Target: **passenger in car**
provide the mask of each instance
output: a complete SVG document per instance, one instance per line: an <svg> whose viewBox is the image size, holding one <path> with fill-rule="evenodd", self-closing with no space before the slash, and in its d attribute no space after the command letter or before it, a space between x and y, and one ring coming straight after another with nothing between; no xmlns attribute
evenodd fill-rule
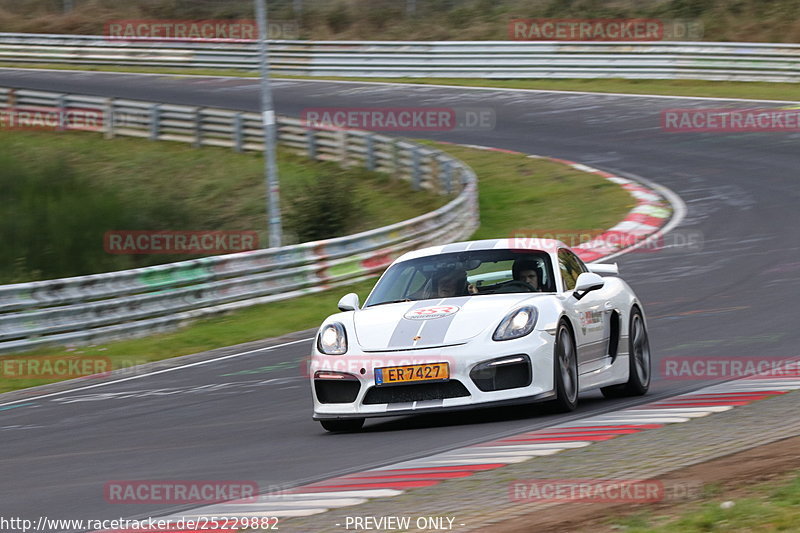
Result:
<svg viewBox="0 0 800 533"><path fill-rule="evenodd" d="M435 297L443 298L447 297L464 296L468 294L467 281L467 276L465 271L457 269L451 271L447 271L434 278L434 283L436 291Z"/></svg>

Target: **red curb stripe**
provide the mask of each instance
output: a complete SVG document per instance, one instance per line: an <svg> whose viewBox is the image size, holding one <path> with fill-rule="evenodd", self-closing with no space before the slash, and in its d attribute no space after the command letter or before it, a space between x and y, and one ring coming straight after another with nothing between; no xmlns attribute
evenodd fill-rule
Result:
<svg viewBox="0 0 800 533"><path fill-rule="evenodd" d="M752 395L758 395L767 394L770 392L763 390L754 390L750 391L743 391L735 393L718 393L696 394L692 394L675 397L678 398L721 398L736 397Z"/></svg>
<svg viewBox="0 0 800 533"><path fill-rule="evenodd" d="M402 481L390 482L368 483L331 485L319 484L309 485L302 488L302 493L313 492L327 492L341 490L361 490L384 489L395 489L399 490L432 486L441 482L434 480L420 480L418 481ZM328 480L334 482L339 482L339 479Z"/></svg>
<svg viewBox="0 0 800 533"><path fill-rule="evenodd" d="M767 394L771 395L778 394L785 394L790 391L766 390L759 390L757 391L748 391L725 393L723 394L727 397L731 397L748 396L756 394ZM722 393L709 393L707 394L701 394L693 395L692 397L700 398L711 397L717 397Z"/></svg>
<svg viewBox="0 0 800 533"><path fill-rule="evenodd" d="M564 436L587 435L604 435L623 434L634 433L640 431L638 428L617 429L593 430L585 430L578 428L577 429L564 432L535 432L522 434L526 436Z"/></svg>
<svg viewBox="0 0 800 533"><path fill-rule="evenodd" d="M637 429L632 429L628 430L619 430L611 432L607 431L583 432L548 434L524 434L508 437L494 442L500 443L522 438L527 439L548 439L571 440L579 441L582 440L589 440L596 437L610 437L637 433L642 430ZM485 446L492 443L482 443L474 446Z"/></svg>
<svg viewBox="0 0 800 533"><path fill-rule="evenodd" d="M704 394L688 394L684 396L676 396L676 398L737 398L741 396L755 396L767 394L771 394L771 392L766 390L750 390L752 391L730 392L719 392ZM773 391L777 393L781 391Z"/></svg>
<svg viewBox="0 0 800 533"><path fill-rule="evenodd" d="M445 466L423 467L402 469L373 470L364 472L367 473L372 472L379 473L396 472L398 473L409 472L407 473L416 472L422 473L427 472L455 471L481 471L490 470L506 466L506 463L486 463L488 464L470 465L459 465Z"/></svg>
<svg viewBox="0 0 800 533"><path fill-rule="evenodd" d="M698 405L690 404L666 404L664 405L654 405L647 408L653 410L679 410L683 408L696 407L713 407L726 406L729 404L696 404ZM636 410L631 410L630 412L636 412Z"/></svg>
<svg viewBox="0 0 800 533"><path fill-rule="evenodd" d="M638 192L653 193L649 189L637 183L633 182L631 183L621 184L620 186L630 192Z"/></svg>
<svg viewBox="0 0 800 533"><path fill-rule="evenodd" d="M600 441L609 440L616 437L614 435L604 436L588 436L576 438L574 437L546 437L538 438L534 437L526 438L513 438L505 439L496 442L550 442L591 441Z"/></svg>
<svg viewBox="0 0 800 533"><path fill-rule="evenodd" d="M713 404L714 403L724 403L769 397L769 395L761 395L757 396L747 396L732 398L703 398L681 399L666 399L653 404L671 403L675 404L700 402Z"/></svg>
<svg viewBox="0 0 800 533"><path fill-rule="evenodd" d="M500 445L504 443L517 441L523 438L530 438L534 440L542 440L545 438L554 438L564 437L556 441L572 440L577 441L592 439L582 437L605 436L611 436L636 433L646 429L656 429L662 427L664 424L642 424L640 425L630 424L615 426L590 426L570 428L565 428L553 431L534 432L515 435L494 441L474 445L473 447L482 447Z"/></svg>
<svg viewBox="0 0 800 533"><path fill-rule="evenodd" d="M738 406L749 405L752 401L730 401L732 402L718 403L701 402L695 403L685 403L665 404L661 404L662 407L674 407L678 408L683 407L703 407L726 406Z"/></svg>
<svg viewBox="0 0 800 533"><path fill-rule="evenodd" d="M599 430L610 429L657 429L663 426L663 424L654 424L650 423L644 424L640 424L630 423L630 424L590 426L576 426L567 428L563 428L567 430L584 430L595 429Z"/></svg>
<svg viewBox="0 0 800 533"><path fill-rule="evenodd" d="M768 398L775 395L760 395L756 396L744 396L736 398L722 398L718 399L710 398L700 398L688 400L666 400L647 405L647 406L640 406L632 409L648 408L648 406L653 406L663 405L667 403L671 405L679 405L685 403L706 403L711 405L718 404L725 404L730 402L747 401L754 401Z"/></svg>
<svg viewBox="0 0 800 533"><path fill-rule="evenodd" d="M662 223L664 219L641 213L633 213L625 218L624 220L627 221L645 224L652 226L659 227Z"/></svg>
<svg viewBox="0 0 800 533"><path fill-rule="evenodd" d="M596 237L596 241L604 243L610 242L617 245L624 244L624 246L619 246L619 249L626 248L649 236L649 234L643 234L642 231L650 231L648 230L632 230L624 231L614 230L612 231L608 231Z"/></svg>
<svg viewBox="0 0 800 533"><path fill-rule="evenodd" d="M439 479L460 478L469 477L476 472L464 471L459 472L439 472L404 474L378 475L377 474L369 475L365 473L361 474L352 474L344 477L343 479L348 479L367 480L371 479L382 480L430 480Z"/></svg>
<svg viewBox="0 0 800 533"><path fill-rule="evenodd" d="M695 402L699 401L704 402L718 402L737 401L753 399L764 399L773 395L760 394L758 395L753 395L734 397L719 397L697 398L689 398L683 399L679 398L662 400L671 403L690 402ZM655 403L661 403L660 401Z"/></svg>

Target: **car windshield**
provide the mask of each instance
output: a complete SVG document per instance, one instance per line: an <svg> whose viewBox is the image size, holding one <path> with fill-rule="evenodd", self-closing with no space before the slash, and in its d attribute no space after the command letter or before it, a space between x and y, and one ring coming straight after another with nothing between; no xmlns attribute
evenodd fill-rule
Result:
<svg viewBox="0 0 800 533"><path fill-rule="evenodd" d="M417 258L392 265L379 281L365 303L365 307L397 302L464 296L473 296L508 293L555 292L555 285L549 255L544 252L522 252L514 250L477 250L434 255Z"/></svg>

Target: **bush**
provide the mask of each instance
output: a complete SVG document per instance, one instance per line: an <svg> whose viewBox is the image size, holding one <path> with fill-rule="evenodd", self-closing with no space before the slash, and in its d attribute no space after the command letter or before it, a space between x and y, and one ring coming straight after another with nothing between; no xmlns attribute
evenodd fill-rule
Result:
<svg viewBox="0 0 800 533"><path fill-rule="evenodd" d="M67 276L96 269L98 257L102 261L103 229L105 225L124 219L125 207L116 196L107 191L99 191L80 180L63 160L47 162L37 169L28 168L15 159L0 155L0 195L4 200L0 208L0 239L3 243L3 260L0 264L0 275L5 280L20 281L32 278Z"/></svg>
<svg viewBox="0 0 800 533"><path fill-rule="evenodd" d="M325 17L327 25L333 33L339 33L348 29L352 23L352 19L349 11L347 5L339 2L334 8L327 12Z"/></svg>
<svg viewBox="0 0 800 533"><path fill-rule="evenodd" d="M113 229L159 229L165 227L182 227L181 222L187 219L187 213L168 199L156 198L141 195L135 200L123 196L110 186L100 186L81 176L63 159L51 159L34 164L26 164L6 154L0 154L0 196L4 200L0 206L0 241L3 245L0 261L0 283L11 283L72 276L137 267L172 260L187 259L187 256L117 255L106 253L104 246L104 232Z"/></svg>
<svg viewBox="0 0 800 533"><path fill-rule="evenodd" d="M359 219L364 213L362 206L356 201L356 192L357 180L350 177L343 171L334 170L330 173L295 184L287 191L285 202L289 212L287 218L288 222L287 229L293 233L297 243L331 238L348 234L358 225Z"/></svg>

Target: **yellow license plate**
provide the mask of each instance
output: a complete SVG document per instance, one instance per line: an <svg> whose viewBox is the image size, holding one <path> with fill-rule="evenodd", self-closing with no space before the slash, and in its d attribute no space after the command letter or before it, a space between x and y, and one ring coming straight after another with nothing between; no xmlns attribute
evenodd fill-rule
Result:
<svg viewBox="0 0 800 533"><path fill-rule="evenodd" d="M449 379L449 367L448 363L432 363L428 364L424 364L379 368L375 369L375 381L376 385L384 385L425 381L441 381Z"/></svg>

